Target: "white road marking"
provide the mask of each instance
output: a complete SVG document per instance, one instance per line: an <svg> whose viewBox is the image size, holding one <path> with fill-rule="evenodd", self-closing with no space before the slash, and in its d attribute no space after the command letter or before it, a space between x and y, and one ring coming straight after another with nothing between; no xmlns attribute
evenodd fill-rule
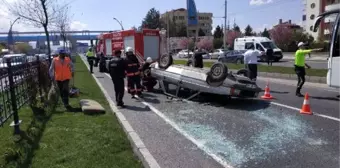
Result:
<svg viewBox="0 0 340 168"><path fill-rule="evenodd" d="M134 144L137 149L138 153L137 154L140 158L143 163L143 165L148 167L151 168L160 168L159 164L146 147L143 142L139 136L134 130L126 119L124 115L121 113L112 100L108 93L93 73L92 76L102 91L107 100L108 101L113 113L115 113L119 122L120 122L129 138ZM84 63L88 69L89 71L89 67L86 62L83 58L81 58Z"/></svg>
<svg viewBox="0 0 340 168"><path fill-rule="evenodd" d="M144 101L140 98L137 96L136 96L140 101L143 104L149 107L151 111L152 111L165 121L167 123L177 130L180 133L194 144L200 149L213 158L213 159L224 167L227 168L233 168L232 166L228 164L225 160L220 157L216 155L201 143L199 142L182 129L174 122L167 117L160 111L150 104ZM107 76L111 79L110 75L106 74L106 76ZM127 91L127 89L125 86L125 90Z"/></svg>
<svg viewBox="0 0 340 168"><path fill-rule="evenodd" d="M278 106L283 107L297 111L300 111L300 109L295 107L290 106L275 102L269 102L272 104ZM329 119L340 122L340 119L333 117L321 114L314 112L313 111L313 115L328 119Z"/></svg>
<svg viewBox="0 0 340 168"><path fill-rule="evenodd" d="M340 119L338 118L337 118L330 116L324 115L319 113L313 112L313 115L328 119L340 122ZM271 102L271 104L283 107L297 111L300 111L300 109L298 108L283 104L275 102ZM107 73L106 75L110 78L111 78ZM185 99L184 101L186 101Z"/></svg>

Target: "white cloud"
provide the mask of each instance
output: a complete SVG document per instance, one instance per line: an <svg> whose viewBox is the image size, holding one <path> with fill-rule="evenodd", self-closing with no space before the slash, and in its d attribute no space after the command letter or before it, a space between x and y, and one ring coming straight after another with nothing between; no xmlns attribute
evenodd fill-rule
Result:
<svg viewBox="0 0 340 168"><path fill-rule="evenodd" d="M11 21L13 21L17 18L15 16L11 15L11 14L6 6L7 5L1 5L0 8L0 32L8 32L10 27ZM13 31L27 32L32 31L43 31L43 29L42 28L38 28L31 25L29 25L21 20L19 20L12 26ZM83 30L87 28L87 24L82 23L78 21L72 21L70 25L71 30ZM6 0L8 4L10 4L18 0Z"/></svg>
<svg viewBox="0 0 340 168"><path fill-rule="evenodd" d="M80 30L86 30L88 26L88 25L79 21L72 21L70 25L70 29L75 31Z"/></svg>
<svg viewBox="0 0 340 168"><path fill-rule="evenodd" d="M272 0L250 0L250 5L262 5L266 4L271 3L274 1Z"/></svg>
<svg viewBox="0 0 340 168"><path fill-rule="evenodd" d="M11 22L15 20L16 18L15 16L11 15L11 14L6 6L7 5L1 5L0 10L0 30L1 32L5 32L9 31L10 26ZM37 28L30 25L28 25L24 23L20 20L19 20L12 26L13 31L33 31L42 30L41 28ZM16 0L7 0L7 1L9 4L15 1Z"/></svg>

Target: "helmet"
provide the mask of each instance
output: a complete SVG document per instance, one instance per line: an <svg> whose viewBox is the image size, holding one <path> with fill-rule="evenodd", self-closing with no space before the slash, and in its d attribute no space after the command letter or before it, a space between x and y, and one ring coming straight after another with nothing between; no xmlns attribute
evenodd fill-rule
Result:
<svg viewBox="0 0 340 168"><path fill-rule="evenodd" d="M146 61L147 63L151 63L153 61L151 57L147 57Z"/></svg>
<svg viewBox="0 0 340 168"><path fill-rule="evenodd" d="M133 51L132 47L126 47L125 52L133 52Z"/></svg>
<svg viewBox="0 0 340 168"><path fill-rule="evenodd" d="M304 46L306 44L302 42L299 42L298 45L298 47Z"/></svg>
<svg viewBox="0 0 340 168"><path fill-rule="evenodd" d="M66 54L66 51L63 49L59 49L59 54Z"/></svg>

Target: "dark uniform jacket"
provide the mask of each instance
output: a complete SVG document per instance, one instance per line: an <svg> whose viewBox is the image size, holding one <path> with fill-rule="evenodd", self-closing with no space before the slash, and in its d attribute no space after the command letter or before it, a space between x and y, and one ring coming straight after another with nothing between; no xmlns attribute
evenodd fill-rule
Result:
<svg viewBox="0 0 340 168"><path fill-rule="evenodd" d="M203 55L206 53L202 52L195 52L193 57L193 61L194 65L192 66L199 68L203 68Z"/></svg>
<svg viewBox="0 0 340 168"><path fill-rule="evenodd" d="M128 77L140 75L140 70L139 72L140 65L138 60L135 55L131 55L133 56L128 56L126 60L127 70L126 68L126 73Z"/></svg>
<svg viewBox="0 0 340 168"><path fill-rule="evenodd" d="M125 59L118 57L114 57L110 60L109 65L109 71L112 79L125 78L125 72L127 69L127 63Z"/></svg>

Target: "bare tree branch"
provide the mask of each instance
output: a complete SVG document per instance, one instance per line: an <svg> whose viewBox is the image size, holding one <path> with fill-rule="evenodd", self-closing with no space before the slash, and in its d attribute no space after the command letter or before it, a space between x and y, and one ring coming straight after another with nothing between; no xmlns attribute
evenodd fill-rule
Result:
<svg viewBox="0 0 340 168"><path fill-rule="evenodd" d="M58 4L58 0L22 0L16 1L12 3L8 3L6 0L2 0L9 10L13 15L21 18L25 22L39 28L44 28L48 49L48 54L50 55L51 53L49 33L48 28L58 23L61 13L63 18L68 18L68 13L69 12L64 9L68 9L68 5L62 4L64 5Z"/></svg>

